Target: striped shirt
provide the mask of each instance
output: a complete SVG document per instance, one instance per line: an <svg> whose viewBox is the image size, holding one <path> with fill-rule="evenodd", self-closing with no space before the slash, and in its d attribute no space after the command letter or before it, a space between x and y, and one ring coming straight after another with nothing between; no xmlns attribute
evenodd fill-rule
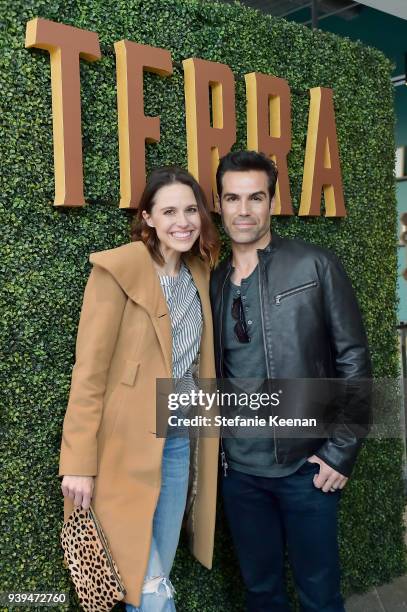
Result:
<svg viewBox="0 0 407 612"><path fill-rule="evenodd" d="M173 377L178 380L182 379L186 382L192 379L192 372L193 364L197 359L199 351L203 322L200 298L192 277L186 265L181 261L180 273L176 276L158 276L166 299L170 314L172 331L172 347Z"/></svg>

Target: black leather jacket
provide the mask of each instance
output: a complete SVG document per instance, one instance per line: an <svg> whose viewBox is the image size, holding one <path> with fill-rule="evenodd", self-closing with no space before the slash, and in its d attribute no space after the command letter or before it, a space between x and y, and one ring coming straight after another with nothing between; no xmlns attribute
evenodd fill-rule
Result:
<svg viewBox="0 0 407 612"><path fill-rule="evenodd" d="M273 232L270 244L264 250L258 250L259 268L259 285L264 345L267 369L269 379L341 378L350 389L358 379L371 379L371 366L366 336L358 304L348 276L336 255L327 249L298 240L281 237ZM365 386L356 385L354 393L349 393L345 402L336 406L336 422L328 438L275 438L276 461L284 463L315 454L346 477L350 475L362 442L361 429L355 434L354 422L367 423L370 418L370 395ZM221 263L212 273L210 290L214 325L215 353L217 376L223 378L223 360L222 329L224 296L223 291L231 272L231 258ZM367 434L368 426L362 426L362 431ZM307 410L304 404L304 417Z"/></svg>

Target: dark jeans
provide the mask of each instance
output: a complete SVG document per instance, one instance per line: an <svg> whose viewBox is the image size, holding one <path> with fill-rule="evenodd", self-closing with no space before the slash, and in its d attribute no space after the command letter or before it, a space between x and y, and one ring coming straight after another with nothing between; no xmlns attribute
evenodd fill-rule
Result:
<svg viewBox="0 0 407 612"><path fill-rule="evenodd" d="M252 612L289 612L289 605L284 583L284 560L286 547L303 612L345 612L340 590L340 573L337 537L337 512L341 491L324 493L313 485L313 477L319 470L319 465L307 462L293 474L285 477L271 478L248 475L229 468L226 477L221 477L225 510L247 592L247 611Z"/></svg>

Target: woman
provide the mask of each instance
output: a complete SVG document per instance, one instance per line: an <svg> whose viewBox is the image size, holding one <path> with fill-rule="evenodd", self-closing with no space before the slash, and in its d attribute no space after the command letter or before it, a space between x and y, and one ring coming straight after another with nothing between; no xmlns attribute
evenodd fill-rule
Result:
<svg viewBox="0 0 407 612"><path fill-rule="evenodd" d="M217 260L219 249L218 237L207 210L203 192L193 177L182 168L160 168L153 172L143 193L132 231L132 242L113 249L92 253L89 258L93 266L85 291L78 332L70 395L63 428L59 475L63 476L64 512L66 521L75 504L87 509L91 502L104 530L127 591L125 600L127 612L165 612L175 610L172 587L169 577L177 545L186 502L190 460L189 438L184 436L156 438L156 379L176 377L188 386L192 380L192 369L199 355L199 377L215 378L211 312L208 291L209 269ZM194 454L193 497L188 517L192 553L206 567L211 568L215 519L218 439L201 438Z"/></svg>

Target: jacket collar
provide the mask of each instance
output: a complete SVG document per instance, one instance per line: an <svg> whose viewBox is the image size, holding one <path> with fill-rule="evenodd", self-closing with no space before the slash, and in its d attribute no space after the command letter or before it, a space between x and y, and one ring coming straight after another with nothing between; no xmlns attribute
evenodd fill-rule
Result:
<svg viewBox="0 0 407 612"><path fill-rule="evenodd" d="M134 241L115 248L93 253L89 256L89 261L107 270L113 277L130 299L145 309L151 318L163 351L169 377L172 377L172 337L171 322L166 301L153 261L147 248L142 241ZM197 256L187 255L184 259L190 271L200 296L204 317L204 321L209 316L210 308L209 298L207 289L209 272L203 262Z"/></svg>
<svg viewBox="0 0 407 612"><path fill-rule="evenodd" d="M100 266L109 272L127 295L135 302L139 304L153 316L160 317L168 313L166 303L153 262L146 246L141 242L131 242L115 248L93 253L89 257L89 261Z"/></svg>
<svg viewBox="0 0 407 612"><path fill-rule="evenodd" d="M277 233L273 232L272 231L271 240L267 246L263 249L257 249L258 256L262 258L266 258L269 254L271 254L277 250L281 245L283 238L278 235Z"/></svg>
<svg viewBox="0 0 407 612"><path fill-rule="evenodd" d="M127 295L134 301L147 310L151 316L161 317L168 314L167 305L153 261L147 248L142 241L134 241L115 248L93 253L89 256L89 261L100 266L109 272ZM197 257L188 254L184 259L190 271L202 299L205 287L205 275L204 266Z"/></svg>
<svg viewBox="0 0 407 612"><path fill-rule="evenodd" d="M271 240L265 248L261 249L257 249L259 259L267 261L272 254L280 247L284 239L279 235L275 232L272 232ZM220 264L219 268L220 276L221 280L224 280L230 271L232 266L232 250L226 259Z"/></svg>

